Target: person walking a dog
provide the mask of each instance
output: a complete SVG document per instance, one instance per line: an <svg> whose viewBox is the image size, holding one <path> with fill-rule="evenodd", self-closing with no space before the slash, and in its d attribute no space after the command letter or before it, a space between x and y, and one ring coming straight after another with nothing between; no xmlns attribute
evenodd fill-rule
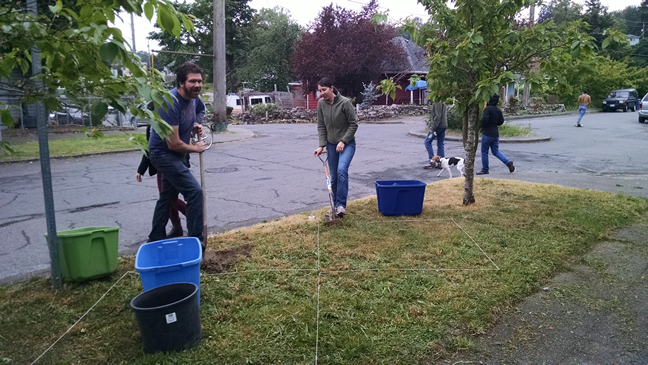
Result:
<svg viewBox="0 0 648 365"><path fill-rule="evenodd" d="M481 123L482 138L481 141L481 150L482 170L475 175L482 175L489 174L489 169L488 154L490 149L495 157L496 157L506 165L509 169L510 173L514 172L515 168L511 160L499 150L499 136L498 127L504 123L503 115L501 111L497 106L500 97L495 93L490 99L486 107L483 112Z"/></svg>
<svg viewBox="0 0 648 365"><path fill-rule="evenodd" d="M179 67L176 72L176 79L177 87L169 91L174 99L172 106L167 99L168 112L160 107L158 112L162 119L172 127L172 132L168 139L162 139L153 129L149 141L149 158L152 164L162 176L162 188L155 209L152 222L152 229L149 235L149 242L165 239L166 235L165 230L171 207L176 201L180 192L187 203L186 212L188 236L198 238L202 243L203 237L203 196L201 187L190 171L187 154L194 153L200 153L205 150L204 142L200 141L195 144L190 144L192 130L202 136L201 116L204 116L205 106L199 97L202 86L202 78L203 70L195 64L188 62Z"/></svg>
<svg viewBox="0 0 648 365"><path fill-rule="evenodd" d="M433 140L437 138L437 155L444 159L445 155L444 145L446 130L448 126L447 121L447 105L442 101L438 101L432 105L429 121L429 131L424 141L424 145L428 154L428 164L424 165L425 170L432 167L435 165L431 161L435 155L432 145ZM436 168L441 168L438 164Z"/></svg>
<svg viewBox="0 0 648 365"><path fill-rule="evenodd" d="M334 214L341 218L346 214L346 209L348 193L348 170L355 153L356 147L355 134L358 127L355 109L350 101L338 93L330 78L325 77L318 81L318 89L321 97L317 107L319 146L314 152L315 157L321 155L325 147L327 152L335 210Z"/></svg>
<svg viewBox="0 0 648 365"><path fill-rule="evenodd" d="M585 90L582 90L582 94L579 96L578 101L579 107L578 109L579 113L579 117L575 126L576 127L582 127L581 121L583 116L585 115L588 109L588 107L591 102L591 97L587 94Z"/></svg>

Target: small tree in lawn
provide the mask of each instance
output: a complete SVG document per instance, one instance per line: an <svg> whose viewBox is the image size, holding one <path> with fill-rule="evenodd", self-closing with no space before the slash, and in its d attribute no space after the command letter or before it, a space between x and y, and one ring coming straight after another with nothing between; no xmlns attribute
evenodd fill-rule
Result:
<svg viewBox="0 0 648 365"><path fill-rule="evenodd" d="M402 89L401 85L396 84L392 76L391 78L381 80L381 84L376 87L379 90L381 90L382 94L386 96L386 105L389 97L390 98L395 101L396 93L396 89Z"/></svg>
<svg viewBox="0 0 648 365"><path fill-rule="evenodd" d="M565 85L564 66L579 58L591 57L595 46L593 38L586 34L587 25L581 21L575 21L559 32L551 19L531 27L515 20L517 15L532 4L534 0L469 0L453 1L454 7L449 7L445 0L420 0L431 15L430 22L424 24L408 21L406 28L418 43L426 47L429 55L430 71L427 75L428 89L433 98L440 98L439 94L456 96L456 108L463 116L463 141L466 154L466 172L463 201L464 206L475 202L473 190L475 156L478 144L480 111L490 96L497 93L500 86L516 80L516 72L532 80L536 85L540 82L548 82L554 86ZM537 62L541 69L537 72L531 72L530 65ZM614 34L614 41L618 38L618 34Z"/></svg>

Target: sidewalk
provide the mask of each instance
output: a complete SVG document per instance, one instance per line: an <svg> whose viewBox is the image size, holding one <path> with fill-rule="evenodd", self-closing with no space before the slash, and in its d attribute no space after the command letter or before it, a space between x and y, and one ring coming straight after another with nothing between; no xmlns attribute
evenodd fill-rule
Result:
<svg viewBox="0 0 648 365"><path fill-rule="evenodd" d="M611 233L608 239L597 244L580 259L574 261L565 271L542 285L543 289L498 316L496 323L488 332L475 338L473 350L461 350L436 362L449 365L461 363L482 364L648 364L648 338L645 331L648 326L648 252L645 245L648 240L648 228L643 221Z"/></svg>

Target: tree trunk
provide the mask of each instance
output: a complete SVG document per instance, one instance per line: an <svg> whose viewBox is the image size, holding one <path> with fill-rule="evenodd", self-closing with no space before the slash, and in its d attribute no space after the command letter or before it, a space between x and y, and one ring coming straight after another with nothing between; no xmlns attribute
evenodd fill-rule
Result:
<svg viewBox="0 0 648 365"><path fill-rule="evenodd" d="M466 153L465 164L465 178L463 204L467 206L473 204L475 200L473 192L474 173L475 157L478 145L479 117L479 104L475 104L469 106L464 114L464 126L463 130L464 138L464 148Z"/></svg>

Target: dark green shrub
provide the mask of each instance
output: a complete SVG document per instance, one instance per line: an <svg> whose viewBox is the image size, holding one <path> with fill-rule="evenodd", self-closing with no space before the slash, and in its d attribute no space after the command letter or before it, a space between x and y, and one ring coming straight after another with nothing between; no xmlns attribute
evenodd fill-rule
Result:
<svg viewBox="0 0 648 365"><path fill-rule="evenodd" d="M447 115L448 123L448 129L461 130L462 130L463 124L463 118L461 114L453 107L449 108L448 109Z"/></svg>

